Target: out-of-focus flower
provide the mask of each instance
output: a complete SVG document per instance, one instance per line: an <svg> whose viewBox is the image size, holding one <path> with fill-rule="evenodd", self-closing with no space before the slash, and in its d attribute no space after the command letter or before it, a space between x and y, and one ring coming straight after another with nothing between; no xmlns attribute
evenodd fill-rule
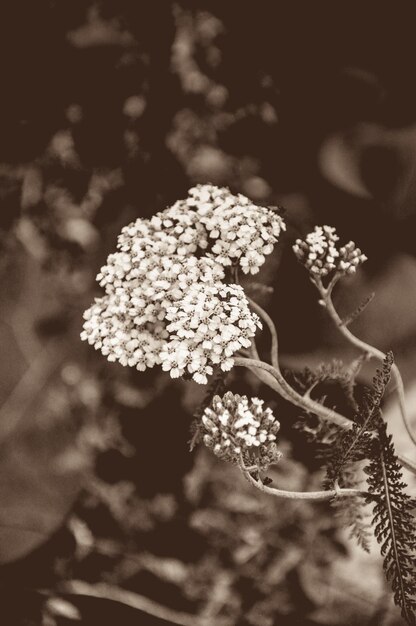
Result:
<svg viewBox="0 0 416 626"><path fill-rule="evenodd" d="M334 227L325 226L316 226L314 230L307 235L305 240L297 239L293 248L294 252L299 261L308 269L312 276L319 277L324 277L332 273L342 275L346 275L355 273L358 266L367 260L367 258L356 245L352 240L343 247L338 248L337 245L339 238Z"/></svg>
<svg viewBox="0 0 416 626"><path fill-rule="evenodd" d="M202 417L203 441L208 448L212 449L215 454L222 459L240 464L243 462L245 467L255 467L266 470L270 464L277 462L281 455L277 449L276 442L276 436L280 428L280 424L274 416L270 408L263 408L263 401L257 398L249 398L228 392L222 397L214 396L210 406L206 408Z"/></svg>
<svg viewBox="0 0 416 626"><path fill-rule="evenodd" d="M118 361L124 366L130 366L142 371L160 363L159 355L166 342L168 334L162 324L154 325L150 331L145 327L136 325L133 318L125 313L128 296L108 296L97 298L94 303L84 314L85 321L81 339L86 340L111 361Z"/></svg>
<svg viewBox="0 0 416 626"><path fill-rule="evenodd" d="M195 381L205 384L214 364L227 371L235 364L232 357L239 349L250 347L256 328L261 326L257 315L250 311L248 301L241 286L224 284L227 266L240 264L244 273L256 273L272 250L280 232L285 226L282 218L271 210L256 206L243 196L234 196L226 189L206 184L190 189L189 197L158 213L148 220L139 219L123 229L118 239L118 251L110 255L96 278L107 294L97 300L86 313L82 337L111 360L142 370L159 364L174 377L191 375Z"/></svg>

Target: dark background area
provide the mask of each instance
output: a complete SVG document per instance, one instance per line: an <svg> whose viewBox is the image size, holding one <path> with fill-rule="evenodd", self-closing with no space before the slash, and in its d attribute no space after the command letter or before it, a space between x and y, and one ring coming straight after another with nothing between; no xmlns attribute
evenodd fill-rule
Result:
<svg viewBox="0 0 416 626"><path fill-rule="evenodd" d="M264 303L277 323L283 364L296 370L332 357L348 359L351 355L330 328L301 267L291 258L290 243L317 223L336 226L342 240L354 239L369 258L361 273L336 293L340 311L352 310L373 290L378 295L355 324L354 331L383 350L393 349L403 372L410 399L414 393L416 278L416 119L414 2L169 2L42 0L34 2L4 2L0 10L0 282L0 333L3 358L0 364L0 508L1 614L6 625L50 626L77 623L163 624L184 613L196 624L270 626L276 623L305 625L400 624L400 619L387 601L378 557L358 554L341 530L329 505L284 505L255 493L234 470L199 449L189 453L190 423L204 390L191 383L178 383L155 371L140 373L110 363L79 340L83 312L99 292L93 279L114 246L121 227L137 217L147 217L186 196L189 186L207 181L245 194L260 204L283 206L288 229L281 245L262 271L261 279L275 290ZM283 436L284 458L276 476L289 488L317 484L319 469L303 443ZM268 395L240 372L229 377L231 388ZM121 591L133 593L143 610L127 608L111 597ZM143 599L149 598L166 610L164 621L146 615Z"/></svg>

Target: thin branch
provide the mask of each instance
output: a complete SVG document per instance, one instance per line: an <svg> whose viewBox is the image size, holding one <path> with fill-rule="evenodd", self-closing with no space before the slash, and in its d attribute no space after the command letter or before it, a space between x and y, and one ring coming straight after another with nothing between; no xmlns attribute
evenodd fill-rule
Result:
<svg viewBox="0 0 416 626"><path fill-rule="evenodd" d="M260 481L254 479L248 471L242 466L243 473L247 480L255 487L264 493L280 498L299 500L304 500L323 501L330 500L336 497L363 496L368 496L367 492L356 489L340 489L317 491L304 492L288 491L275 488L265 485Z"/></svg>
<svg viewBox="0 0 416 626"><path fill-rule="evenodd" d="M278 357L278 340L276 328L274 322L265 310L253 300L247 296L247 298L251 307L254 311L266 324L270 332L271 336L271 362L273 366L277 369L279 368Z"/></svg>
<svg viewBox="0 0 416 626"><path fill-rule="evenodd" d="M316 414L326 421L330 421L344 428L352 428L352 422L335 411L307 397L302 396L295 391L284 378L280 371L267 363L253 359L239 357L234 360L234 365L245 367L253 371L264 382L286 400L305 410L306 412ZM258 370L264 370L259 376Z"/></svg>
<svg viewBox="0 0 416 626"><path fill-rule="evenodd" d="M353 425L352 421L334 410L330 409L306 396L302 396L295 391L286 381L279 370L268 364L258 360L244 357L237 357L234 361L235 366L245 367L253 372L261 381L279 394L283 398L308 412L317 415L322 419L333 423L345 429L351 429ZM409 471L416 475L416 463L404 456L398 455L401 464Z"/></svg>
<svg viewBox="0 0 416 626"><path fill-rule="evenodd" d="M257 360L261 360L259 355L257 347L255 342L254 339L253 340L249 349L248 351L247 349L247 355L249 358L253 358Z"/></svg>
<svg viewBox="0 0 416 626"><path fill-rule="evenodd" d="M317 288L327 311L333 321L346 340L365 354L382 362L386 355L380 350L356 337L347 327L336 310L331 297L332 288L334 283L325 288L320 278L317 278L313 281ZM413 443L416 445L416 436L412 430L407 413L403 381L399 369L394 362L392 368L392 373L396 386L402 419L408 434Z"/></svg>
<svg viewBox="0 0 416 626"><path fill-rule="evenodd" d="M367 307L371 303L375 296L375 292L371 292L369 296L367 296L363 302L361 302L359 306L343 320L343 324L347 327L351 325L361 314Z"/></svg>

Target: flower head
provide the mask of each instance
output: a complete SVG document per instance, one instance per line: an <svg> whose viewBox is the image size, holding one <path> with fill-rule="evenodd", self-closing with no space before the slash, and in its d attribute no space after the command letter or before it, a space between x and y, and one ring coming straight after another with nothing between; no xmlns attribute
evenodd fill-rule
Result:
<svg viewBox="0 0 416 626"><path fill-rule="evenodd" d="M258 316L250 311L247 299L241 286L236 285L208 284L202 282L193 284L182 299L167 309L166 318L169 322L166 327L171 339L161 354L163 369L170 370L172 376L172 369L179 371L181 375L187 371L198 382L207 383L206 374L212 374L212 365L219 365L224 372L230 370L234 366L233 354L242 348L248 348L257 328L261 326Z"/></svg>
<svg viewBox="0 0 416 626"><path fill-rule="evenodd" d="M293 248L294 252L300 262L308 269L312 276L319 277L324 277L330 274L346 275L355 273L358 266L367 260L367 258L356 245L352 240L343 247L338 248L337 245L339 238L334 227L325 226L316 226L312 232L307 235L305 240L297 239Z"/></svg>
<svg viewBox="0 0 416 626"><path fill-rule="evenodd" d="M257 398L249 398L228 392L223 397L215 396L212 401L210 407L206 408L202 416L203 438L204 443L220 458L249 467L254 466L264 470L272 463L276 462L281 456L277 449L275 438L281 426L274 416L270 408L263 408L263 401Z"/></svg>
<svg viewBox="0 0 416 626"><path fill-rule="evenodd" d="M94 303L84 314L84 329L81 334L81 339L87 341L111 361L117 361L125 366L135 367L142 371L160 363L160 352L165 344L168 334L162 323L150 325L151 331L144 325L140 326L135 323L134 317L128 314L129 298L123 295L106 295L101 298L96 298Z"/></svg>
<svg viewBox="0 0 416 626"><path fill-rule="evenodd" d="M106 292L86 311L82 337L111 360L142 370L158 364L173 377L189 375L199 383L206 383L214 365L218 365L225 371L234 366L233 355L243 347L248 348L260 322L250 308L241 286L224 284L226 266L239 263L244 273L255 273L264 262L284 225L282 218L271 210L256 206L243 196L234 196L227 190L208 185L192 188L187 198L148 219L139 219L125 227L118 238L118 250L110 255L96 278Z"/></svg>
<svg viewBox="0 0 416 626"><path fill-rule="evenodd" d="M212 185L199 185L189 190L189 197L185 202L187 206L197 212L201 223L206 227L209 253L220 263L225 266L239 264L243 272L253 274L257 273L265 261L265 257L272 252L282 230L286 228L285 223L281 216L271 209L255 205L246 197L240 194L236 195L231 194L228 189L216 187Z"/></svg>

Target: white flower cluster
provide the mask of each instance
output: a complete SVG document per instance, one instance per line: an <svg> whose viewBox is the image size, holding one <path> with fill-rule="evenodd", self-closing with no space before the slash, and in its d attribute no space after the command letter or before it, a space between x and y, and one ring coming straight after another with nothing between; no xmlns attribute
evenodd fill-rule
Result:
<svg viewBox="0 0 416 626"><path fill-rule="evenodd" d="M263 408L263 401L257 398L249 398L228 392L221 398L215 395L212 401L210 407L206 408L202 417L203 433L203 442L219 457L225 460L240 464L242 460L246 467L256 466L257 468L265 470L272 463L276 462L281 456L277 449L275 441L280 425L274 416L270 408Z"/></svg>
<svg viewBox="0 0 416 626"><path fill-rule="evenodd" d="M257 315L251 311L241 286L224 284L225 266L239 262L244 272L255 273L271 251L284 224L280 216L267 209L253 205L243 196L234 196L227 190L204 184L190 190L189 197L147 220L140 219L124 228L118 239L118 251L109 256L97 279L106 292L84 313L85 321L81 337L103 353L110 360L142 370L159 364L174 377L189 375L199 383L206 383L214 365L219 365L225 372L233 366L233 354L243 347L249 347L257 327L261 326Z"/></svg>
<svg viewBox="0 0 416 626"><path fill-rule="evenodd" d="M285 223L280 215L270 209L255 205L246 197L240 194L236 195L231 194L227 188L218 188L212 185L200 185L189 190L189 199L177 204L183 207L183 203L198 213L200 222L206 228L211 255L222 265L227 266L238 263L244 273L256 274L265 261L265 256L270 254L282 230L286 228Z"/></svg>
<svg viewBox="0 0 416 626"><path fill-rule="evenodd" d="M354 274L358 266L368 259L355 244L352 240L343 247L337 248L337 243L339 238L334 227L325 226L316 226L314 230L307 235L305 241L298 239L293 247L294 252L300 262L315 276L324 277L331 273L337 273L341 275Z"/></svg>
<svg viewBox="0 0 416 626"><path fill-rule="evenodd" d="M235 365L231 356L241 348L248 348L251 344L250 338L254 336L257 328L261 326L258 318L250 310L242 286L230 285L195 283L180 301L167 309L166 318L170 323L165 328L170 334L170 340L161 356L163 369L170 372L172 377L182 376L187 370L198 383L207 383L207 374L212 374L212 365L219 365L224 372L229 370Z"/></svg>

